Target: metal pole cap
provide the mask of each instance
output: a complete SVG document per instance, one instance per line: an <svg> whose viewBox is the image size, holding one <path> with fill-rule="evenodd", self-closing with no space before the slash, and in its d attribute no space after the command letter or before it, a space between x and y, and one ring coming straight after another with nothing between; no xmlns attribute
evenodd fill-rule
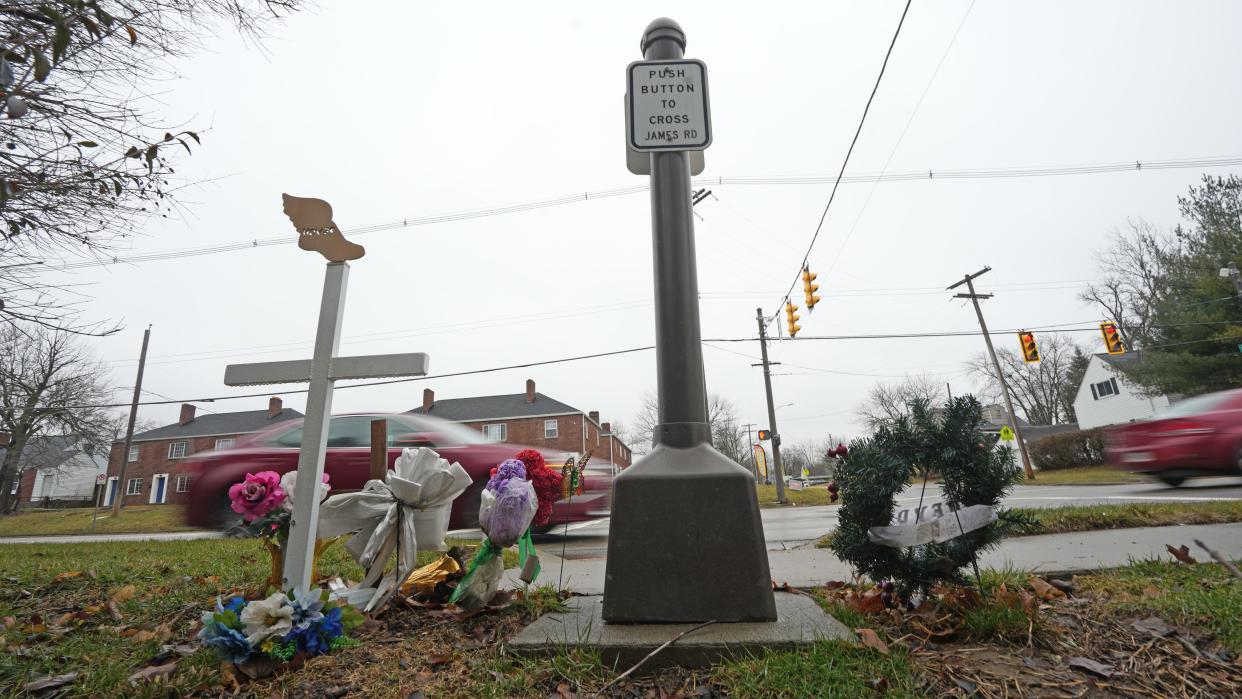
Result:
<svg viewBox="0 0 1242 699"><path fill-rule="evenodd" d="M644 55L651 44L658 40L665 39L671 39L679 45L683 52L686 47L686 35L678 23L670 18L662 17L656 19L650 23L644 32L643 37L640 43L640 48Z"/></svg>

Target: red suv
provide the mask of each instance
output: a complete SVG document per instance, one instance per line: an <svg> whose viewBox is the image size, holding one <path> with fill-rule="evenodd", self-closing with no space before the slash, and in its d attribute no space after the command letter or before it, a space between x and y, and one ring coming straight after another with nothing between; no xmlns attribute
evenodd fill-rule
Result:
<svg viewBox="0 0 1242 699"><path fill-rule="evenodd" d="M485 442L480 433L461 425L429 416L406 414L351 414L331 418L324 466L333 491L361 489L368 479L370 466L370 424L375 419L387 419L388 461L390 469L404 447L433 447L443 458L460 463L473 480L473 485L454 501L449 525L451 529L476 529L480 493L488 479L491 468L528 447L514 444ZM244 479L246 474L269 470L283 473L297 468L302 432L302 420L291 420L238 441L234 447L195 454L192 465L197 471L189 495L186 517L189 525L207 528L228 528L241 518L231 509L227 491L231 485ZM613 466L591 460L584 474L584 493L555 504L550 525L545 526L600 518L609 516ZM541 450L550 469L559 469L569 455Z"/></svg>
<svg viewBox="0 0 1242 699"><path fill-rule="evenodd" d="M1175 403L1166 411L1151 419L1111 428L1105 434L1105 457L1109 464L1132 471L1149 474L1171 486L1181 485L1188 477L1242 475L1242 388L1198 396Z"/></svg>

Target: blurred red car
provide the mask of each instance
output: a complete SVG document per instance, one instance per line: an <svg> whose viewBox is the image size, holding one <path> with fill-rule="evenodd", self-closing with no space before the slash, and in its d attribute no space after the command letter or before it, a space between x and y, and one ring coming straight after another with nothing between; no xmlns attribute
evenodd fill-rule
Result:
<svg viewBox="0 0 1242 699"><path fill-rule="evenodd" d="M443 458L460 463L473 480L473 485L454 501L450 519L450 529L477 529L480 494L493 467L529 446L504 443L486 443L480 433L455 423L428 416L405 414L357 414L332 417L328 434L325 467L333 491L361 489L370 476L370 426L373 419L387 419L388 461L390 469L404 447L433 447ZM250 473L269 470L283 473L297 468L302 432L302 420L291 420L238 441L234 447L198 453L192 457L196 471L186 509L186 521L194 527L229 528L241 519L231 508L227 490ZM590 461L585 471L583 493L555 504L550 524L539 529L546 530L557 524L602 518L609 516L612 481L612 465ZM569 455L541 450L550 469L559 470Z"/></svg>
<svg viewBox="0 0 1242 699"><path fill-rule="evenodd" d="M1166 411L1151 419L1111 428L1105 433L1105 458L1109 464L1127 470L1151 475L1171 486L1181 485L1188 477L1242 475L1242 388L1198 396L1175 403Z"/></svg>

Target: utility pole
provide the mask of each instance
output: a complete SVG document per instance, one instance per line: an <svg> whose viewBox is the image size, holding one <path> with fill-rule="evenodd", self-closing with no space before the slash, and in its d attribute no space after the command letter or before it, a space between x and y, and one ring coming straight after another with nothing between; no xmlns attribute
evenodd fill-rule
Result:
<svg viewBox="0 0 1242 699"><path fill-rule="evenodd" d="M747 430L748 438L748 448L750 453L751 467L756 483L760 482L754 452L754 443L752 433L752 428L758 425L755 423L747 423L742 426Z"/></svg>
<svg viewBox="0 0 1242 699"><path fill-rule="evenodd" d="M990 271L990 267L985 266L981 271L966 275L963 280L952 285L946 289L951 290L963 284L967 285L968 293L957 293L954 298L966 298L972 301L991 360L1001 387L1008 415L1017 440L1027 478L1031 481L1035 478L1026 445L1013 406L1008 386L994 350L980 306L979 299L991 298L993 294L976 294L973 285L973 280Z"/></svg>
<svg viewBox="0 0 1242 699"><path fill-rule="evenodd" d="M757 318L760 340L762 363L754 366L762 366L763 370L772 447L777 499L778 504L785 504L784 475L780 451L780 435L776 425L776 417L770 377L770 367L773 363L769 362L768 358L765 319L761 308L757 308Z"/></svg>
<svg viewBox="0 0 1242 699"><path fill-rule="evenodd" d="M126 475L128 460L136 419L136 414L139 402L151 327L150 324L144 333L134 390L124 443L120 456L120 467L118 473L116 489L111 508L113 517L119 515L125 496ZM105 490L108 486L105 481Z"/></svg>

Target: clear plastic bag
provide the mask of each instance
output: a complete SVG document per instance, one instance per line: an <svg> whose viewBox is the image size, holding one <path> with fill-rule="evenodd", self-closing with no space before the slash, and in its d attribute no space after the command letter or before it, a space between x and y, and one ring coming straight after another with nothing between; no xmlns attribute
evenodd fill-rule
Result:
<svg viewBox="0 0 1242 699"><path fill-rule="evenodd" d="M482 491L479 515L480 526L494 545L503 549L513 545L529 527L538 509L538 501L532 482L513 478L502 485L496 494L486 488Z"/></svg>

